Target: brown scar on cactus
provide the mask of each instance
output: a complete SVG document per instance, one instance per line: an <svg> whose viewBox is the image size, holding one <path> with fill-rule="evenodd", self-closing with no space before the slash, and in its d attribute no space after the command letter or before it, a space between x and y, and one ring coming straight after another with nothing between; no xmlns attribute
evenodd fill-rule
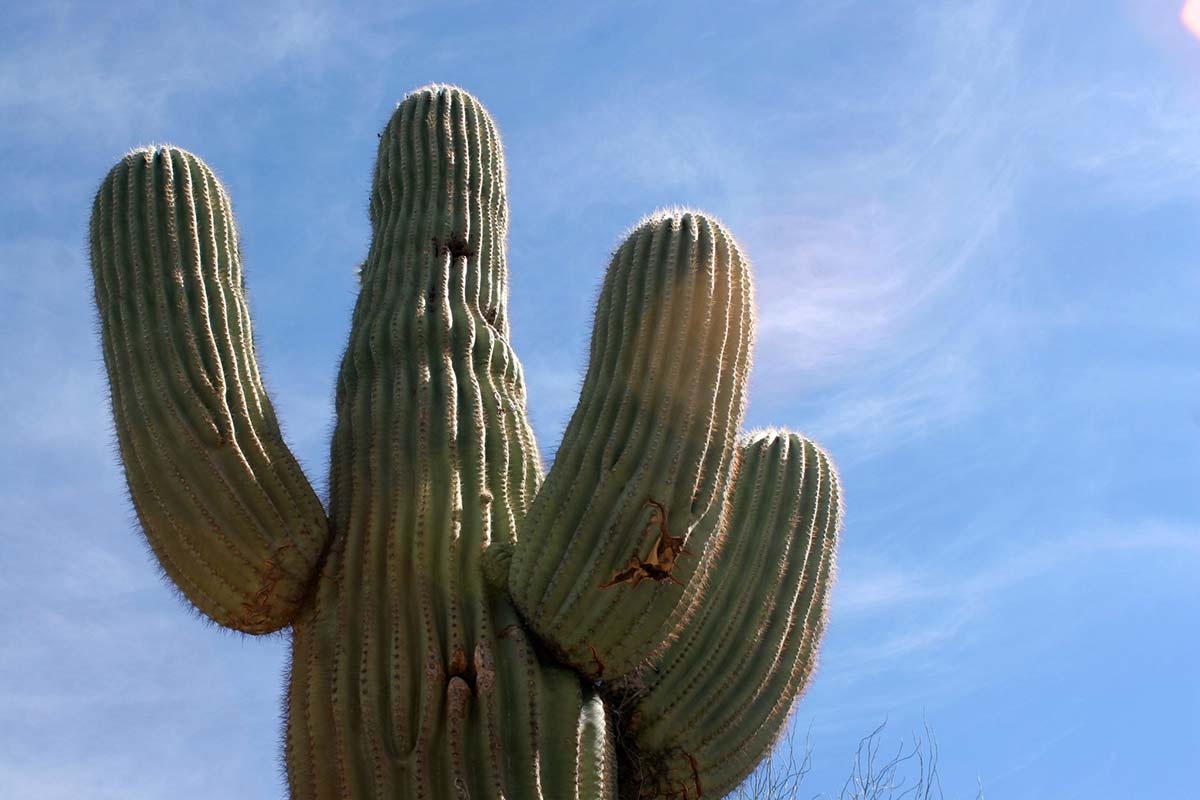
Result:
<svg viewBox="0 0 1200 800"><path fill-rule="evenodd" d="M597 666L597 670L595 676L597 679L603 675L605 668L604 664L593 645L589 644L588 646L593 660Z"/></svg>
<svg viewBox="0 0 1200 800"><path fill-rule="evenodd" d="M292 544L286 544L277 549L275 555L265 559L261 585L252 597L242 603L242 623L248 627L255 628L269 626L271 618L271 598L278 584L285 576L280 560L281 553L292 548Z"/></svg>
<svg viewBox="0 0 1200 800"><path fill-rule="evenodd" d="M696 760L693 754L689 753L684 753L687 759L691 768L698 798L703 796L703 792L701 784L699 768Z"/></svg>
<svg viewBox="0 0 1200 800"><path fill-rule="evenodd" d="M651 508L651 515L646 529L657 526L659 535L645 559L632 555L625 568L616 571L608 582L601 584L599 588L608 588L623 583L629 583L635 587L645 578L659 582L669 582L682 586L681 582L672 575L679 555L694 555L684 547L684 538L674 536L669 532L666 508L650 496L645 504Z"/></svg>

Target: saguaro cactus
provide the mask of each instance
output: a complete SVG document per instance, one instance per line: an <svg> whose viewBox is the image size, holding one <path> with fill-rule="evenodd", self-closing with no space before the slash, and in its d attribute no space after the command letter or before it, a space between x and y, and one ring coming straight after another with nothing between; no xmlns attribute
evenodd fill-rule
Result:
<svg viewBox="0 0 1200 800"><path fill-rule="evenodd" d="M721 797L765 755L812 672L832 577L841 500L836 475L825 453L795 433L767 432L739 438L754 327L749 265L723 225L695 211L665 211L641 222L614 254L598 303L589 366L581 397L546 482L526 413L522 369L508 343L505 170L495 125L478 101L458 88L431 85L406 97L381 135L370 204L373 237L337 386L328 514L284 443L256 364L232 205L222 186L200 158L172 146L135 150L115 165L96 195L90 231L95 290L120 449L139 521L165 572L194 607L224 626L255 635L291 626L292 655L286 738L287 773L294 798L487 798L576 800Z"/></svg>

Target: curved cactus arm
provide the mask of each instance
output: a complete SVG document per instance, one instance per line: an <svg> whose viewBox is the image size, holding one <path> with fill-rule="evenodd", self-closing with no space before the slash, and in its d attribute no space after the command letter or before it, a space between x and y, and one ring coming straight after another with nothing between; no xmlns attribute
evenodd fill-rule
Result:
<svg viewBox="0 0 1200 800"><path fill-rule="evenodd" d="M252 634L270 632L290 623L304 597L330 538L324 509L282 438L255 360L234 221L228 196L209 168L194 155L170 146L134 151L114 166L96 195L90 226L91 262L118 440L132 499L144 532L165 573L196 608L222 625Z"/></svg>
<svg viewBox="0 0 1200 800"><path fill-rule="evenodd" d="M638 225L614 254L598 301L588 370L579 401L550 472L518 534L509 577L509 590L528 623L563 659L590 677L610 679L632 670L661 644L656 637L662 624L688 603L687 587L715 541L716 526L699 523L725 500L736 431L743 417L753 324L753 304L749 268L735 241L721 224L697 212L678 211L656 214Z"/></svg>
<svg viewBox="0 0 1200 800"><path fill-rule="evenodd" d="M771 748L794 702L813 673L833 576L841 503L838 480L830 459L816 446L795 433L767 432L754 435L740 449L740 468L731 498L728 539L708 577L709 585L691 620L675 634L657 662L626 683L624 736L633 743L622 764L622 778L628 798L722 796L737 786Z"/></svg>

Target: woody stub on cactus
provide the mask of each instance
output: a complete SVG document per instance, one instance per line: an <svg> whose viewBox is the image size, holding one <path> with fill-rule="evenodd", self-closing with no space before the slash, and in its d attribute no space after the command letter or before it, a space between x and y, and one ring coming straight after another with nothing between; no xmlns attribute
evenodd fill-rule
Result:
<svg viewBox="0 0 1200 800"><path fill-rule="evenodd" d="M767 754L814 669L833 574L842 496L831 461L814 443L786 430L741 434L754 325L753 291L747 260L722 224L694 210L658 213L639 222L611 258L597 305L586 380L552 467L545 476L527 415L522 368L508 342L505 169L495 124L477 100L458 88L431 85L406 97L381 135L370 200L373 235L337 385L327 510L283 441L257 367L231 201L211 170L195 155L171 146L136 150L116 164L97 193L90 228L91 260L120 451L139 521L164 571L193 606L221 625L254 635L290 628L292 648L285 740L287 777L293 798L485 798L579 800L722 797Z"/></svg>

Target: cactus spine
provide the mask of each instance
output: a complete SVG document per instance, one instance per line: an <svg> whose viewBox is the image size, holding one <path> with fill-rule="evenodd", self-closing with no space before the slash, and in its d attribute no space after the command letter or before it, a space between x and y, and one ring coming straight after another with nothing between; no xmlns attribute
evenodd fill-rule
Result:
<svg viewBox="0 0 1200 800"><path fill-rule="evenodd" d="M231 204L212 172L192 154L170 147L135 150L114 167L96 195L90 231L95 288L118 437L134 506L161 566L193 605L220 624L252 634L292 627L286 746L288 779L294 798L577 798L720 797L764 756L812 671L828 595L841 504L836 476L826 455L794 433L762 434L738 444L752 339L753 299L748 264L725 227L698 212L666 212L643 220L614 255L598 304L590 363L581 398L546 484L526 412L522 369L508 343L505 172L496 126L477 100L455 87L430 86L404 99L381 136L370 205L373 236L337 385L328 516L284 443L257 370Z"/></svg>

